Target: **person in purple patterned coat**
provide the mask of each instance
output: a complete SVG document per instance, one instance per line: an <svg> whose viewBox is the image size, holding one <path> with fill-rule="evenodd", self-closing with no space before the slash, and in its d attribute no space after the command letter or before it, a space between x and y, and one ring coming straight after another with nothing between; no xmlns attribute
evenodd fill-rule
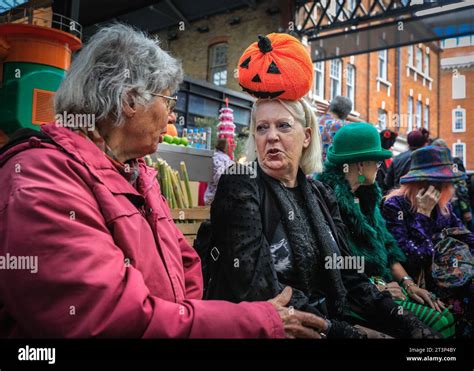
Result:
<svg viewBox="0 0 474 371"><path fill-rule="evenodd" d="M401 178L401 187L392 191L387 195L383 210L383 215L386 220L388 228L396 239L408 258L407 270L410 275L417 276L424 267L431 264L434 246L432 239L433 235L441 232L444 228L463 227L463 224L454 213L450 201L454 193L453 182L462 176L462 172L455 172L451 169L452 161L449 149L430 146L415 151L412 156L413 164L408 174ZM474 246L474 234L466 235L466 241L472 250Z"/></svg>
<svg viewBox="0 0 474 371"><path fill-rule="evenodd" d="M442 232L445 228L464 227L462 222L454 213L450 201L454 194L454 182L464 175L460 172L453 170L453 163L449 148L429 146L413 151L410 171L400 179L401 187L390 192L386 197L383 209L383 215L389 230L395 238L407 257L404 267L411 277L417 278L424 277L416 280L424 283L426 289L439 292L431 276L431 268L435 243L432 237ZM447 303L454 307L455 314L468 315L473 306L472 288L467 287L462 292L450 293L450 299L444 298ZM474 249L474 234L471 233L463 237L463 242L468 244L472 254Z"/></svg>

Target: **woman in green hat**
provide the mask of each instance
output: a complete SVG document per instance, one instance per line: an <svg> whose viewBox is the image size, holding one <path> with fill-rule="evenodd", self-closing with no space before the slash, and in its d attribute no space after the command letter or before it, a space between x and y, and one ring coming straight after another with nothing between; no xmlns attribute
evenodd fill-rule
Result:
<svg viewBox="0 0 474 371"><path fill-rule="evenodd" d="M332 188L337 199L343 221L347 228L348 245L353 255L363 257L364 271L381 291L388 291L400 306L413 312L421 320L446 337L454 335L453 317L440 301L434 298L431 293L415 285L402 265L406 258L396 241L387 229L379 207L382 197L381 191L375 181L379 164L392 156L391 152L382 148L379 133L370 123L356 123L343 127L338 131L328 152L324 170L317 178ZM364 319L358 316L359 321Z"/></svg>

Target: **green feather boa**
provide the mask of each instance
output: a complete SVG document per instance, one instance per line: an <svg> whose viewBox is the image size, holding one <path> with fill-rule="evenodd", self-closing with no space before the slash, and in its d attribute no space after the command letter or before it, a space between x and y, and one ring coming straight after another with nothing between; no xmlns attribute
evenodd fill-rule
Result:
<svg viewBox="0 0 474 371"><path fill-rule="evenodd" d="M406 258L396 241L387 229L385 221L381 214L379 205L382 199L381 191L377 184L363 188L364 197L359 198L359 202L356 202L356 197L352 192L350 186L345 177L341 167L326 161L324 171L318 175L318 179L332 188L339 206L343 221L349 231L348 240L348 245L354 256L363 256L365 261L365 273L369 276L379 276L388 282L393 281L391 266L397 262L403 263Z"/></svg>

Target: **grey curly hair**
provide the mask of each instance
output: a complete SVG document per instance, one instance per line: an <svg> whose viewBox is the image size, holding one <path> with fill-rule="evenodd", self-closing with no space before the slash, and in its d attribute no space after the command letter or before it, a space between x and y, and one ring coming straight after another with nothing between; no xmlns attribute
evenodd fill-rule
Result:
<svg viewBox="0 0 474 371"><path fill-rule="evenodd" d="M159 39L153 39L142 32L124 24L116 24L101 29L95 34L91 38L75 58L66 76L54 97L54 106L56 114L61 114L65 112L75 114L93 114L98 125L105 120L110 120L115 127L123 124L124 118L122 108L125 101L132 105L139 104L146 106L155 98L152 94L168 89L173 93L183 79L181 63L159 47Z"/></svg>
<svg viewBox="0 0 474 371"><path fill-rule="evenodd" d="M352 102L349 98L342 96L336 96L331 100L329 110L339 117L339 118L344 120L348 117L352 110L353 106Z"/></svg>

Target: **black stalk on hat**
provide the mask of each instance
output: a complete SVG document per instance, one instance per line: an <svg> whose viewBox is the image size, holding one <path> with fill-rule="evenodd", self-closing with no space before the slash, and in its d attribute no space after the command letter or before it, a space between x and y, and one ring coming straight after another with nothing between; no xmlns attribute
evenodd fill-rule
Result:
<svg viewBox="0 0 474 371"><path fill-rule="evenodd" d="M270 39L266 36L260 35L258 35L258 40L259 38L258 44L259 50L263 53L267 53L273 50Z"/></svg>

